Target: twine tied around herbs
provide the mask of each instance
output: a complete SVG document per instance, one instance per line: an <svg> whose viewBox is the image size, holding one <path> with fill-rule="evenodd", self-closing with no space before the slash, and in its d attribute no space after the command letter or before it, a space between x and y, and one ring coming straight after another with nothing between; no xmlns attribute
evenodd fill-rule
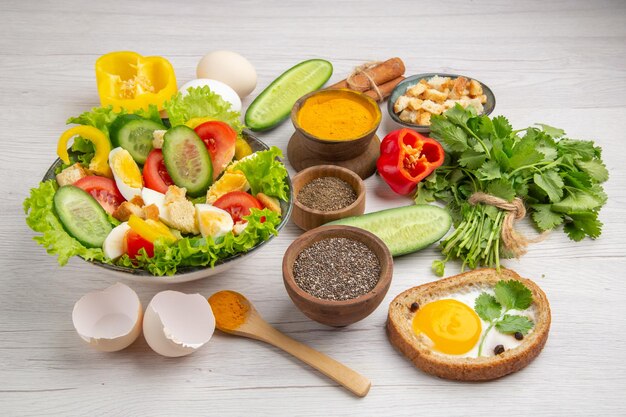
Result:
<svg viewBox="0 0 626 417"><path fill-rule="evenodd" d="M522 199L517 197L511 202L495 196L481 192L474 192L467 201L472 205L480 203L496 207L506 212L502 225L501 233L501 237L504 249L516 258L518 258L526 253L528 244L542 241L547 236L547 231L534 239L529 239L515 229L514 224L517 220L523 219L526 215L526 209Z"/></svg>
<svg viewBox="0 0 626 417"><path fill-rule="evenodd" d="M361 74L367 78L369 82L371 88L377 95L379 99L378 101L382 101L384 98L378 86L372 77L367 71L377 66L383 62L381 61L370 61L356 67L349 75L346 80L348 87L353 90L358 90L359 87L363 87L354 82L354 78L358 75Z"/></svg>

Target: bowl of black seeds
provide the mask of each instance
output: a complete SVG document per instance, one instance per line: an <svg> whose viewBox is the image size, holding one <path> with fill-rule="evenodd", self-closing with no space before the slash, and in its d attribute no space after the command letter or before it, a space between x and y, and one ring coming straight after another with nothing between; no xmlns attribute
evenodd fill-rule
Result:
<svg viewBox="0 0 626 417"><path fill-rule="evenodd" d="M306 231L335 220L363 214L365 209L365 189L362 179L354 172L346 168L333 165L317 165L301 171L292 179L294 194L294 204L292 219L297 226Z"/></svg>
<svg viewBox="0 0 626 417"><path fill-rule="evenodd" d="M290 245L283 258L283 280L287 291L294 304L308 317L320 323L336 327L347 326L363 319L372 313L382 301L390 286L393 272L393 259L387 247L378 237L367 231L350 226L331 225L318 227L303 234Z"/></svg>

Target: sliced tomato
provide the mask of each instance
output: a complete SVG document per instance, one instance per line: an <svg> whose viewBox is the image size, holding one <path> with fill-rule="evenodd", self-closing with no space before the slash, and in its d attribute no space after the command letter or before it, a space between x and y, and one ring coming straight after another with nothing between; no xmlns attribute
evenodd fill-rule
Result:
<svg viewBox="0 0 626 417"><path fill-rule="evenodd" d="M84 177L74 183L73 185L80 188L93 196L97 200L107 213L112 214L117 208L125 200L118 189L113 179L95 175Z"/></svg>
<svg viewBox="0 0 626 417"><path fill-rule="evenodd" d="M130 258L136 258L139 254L141 248L145 249L146 253L149 257L154 257L154 245L150 242L142 237L139 233L131 229L127 231L124 241L125 246L124 251L128 254Z"/></svg>
<svg viewBox="0 0 626 417"><path fill-rule="evenodd" d="M174 184L166 168L163 157L162 151L159 149L153 149L149 154L144 165L143 172L144 183L146 187L164 194L167 192L169 186Z"/></svg>
<svg viewBox="0 0 626 417"><path fill-rule="evenodd" d="M250 214L250 209L253 208L262 209L263 207L259 200L247 193L242 191L233 191L224 195L214 202L213 205L228 212L231 216L234 222L237 223Z"/></svg>
<svg viewBox="0 0 626 417"><path fill-rule="evenodd" d="M219 121L208 121L197 126L194 130L203 141L207 147L210 154L213 167L213 179L216 179L224 170L228 164L233 158L235 154L235 148L237 136L236 132L226 123Z"/></svg>

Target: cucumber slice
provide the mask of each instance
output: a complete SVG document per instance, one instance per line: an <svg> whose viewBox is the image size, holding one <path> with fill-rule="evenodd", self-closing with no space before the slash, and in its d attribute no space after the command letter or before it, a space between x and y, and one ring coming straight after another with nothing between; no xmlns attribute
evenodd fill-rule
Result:
<svg viewBox="0 0 626 417"><path fill-rule="evenodd" d="M450 229L452 221L448 212L444 209L431 205L412 205L398 208L388 209L359 216L350 217L331 222L326 224L348 225L368 230L383 240L394 257L414 252L429 246L443 237Z"/></svg>
<svg viewBox="0 0 626 417"><path fill-rule="evenodd" d="M250 105L245 116L245 125L255 131L264 131L274 127L288 117L295 102L301 97L320 88L331 77L333 70L332 64L326 60L312 59L300 63L286 71L270 84Z"/></svg>
<svg viewBox="0 0 626 417"><path fill-rule="evenodd" d="M90 194L75 186L67 185L59 188L56 192L53 199L54 204L54 208L66 231L73 237L85 246L93 248L102 247L104 241L112 229L112 226L105 211L101 206Z"/></svg>
<svg viewBox="0 0 626 417"><path fill-rule="evenodd" d="M177 186L186 188L189 196L196 197L201 195L206 192L212 182L213 174L213 169L209 153L204 143L197 135L194 130L184 125L180 125L170 129L165 133L162 151L166 168L173 181Z"/></svg>
<svg viewBox="0 0 626 417"><path fill-rule="evenodd" d="M110 136L113 147L121 147L127 150L135 161L140 164L144 164L149 153L153 148L153 131L165 129L163 125L152 120L145 119L139 116L131 114L119 116L112 124L110 130Z"/></svg>

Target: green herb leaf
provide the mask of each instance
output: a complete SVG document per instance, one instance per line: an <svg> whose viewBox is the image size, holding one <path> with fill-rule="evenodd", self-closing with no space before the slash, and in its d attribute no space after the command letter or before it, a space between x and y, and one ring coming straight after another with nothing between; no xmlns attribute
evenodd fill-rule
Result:
<svg viewBox="0 0 626 417"><path fill-rule="evenodd" d="M502 198L508 201L512 201L516 196L514 188L510 180L500 178L489 183L487 187L487 192L492 195Z"/></svg>
<svg viewBox="0 0 626 417"><path fill-rule="evenodd" d="M537 204L530 206L533 210L531 215L533 220L538 228L543 231L553 229L562 223L564 219L562 214L556 213L551 210L551 205L547 204Z"/></svg>
<svg viewBox="0 0 626 417"><path fill-rule="evenodd" d="M536 125L541 127L542 131L555 138L559 138L565 136L566 132L562 129L557 128L550 126L546 124L537 123Z"/></svg>
<svg viewBox="0 0 626 417"><path fill-rule="evenodd" d="M460 125L466 125L469 119L476 116L476 112L474 108L470 106L463 108L458 102L455 106L449 109L444 113L446 118L455 124Z"/></svg>
<svg viewBox="0 0 626 417"><path fill-rule="evenodd" d="M531 166L539 162L543 159L543 155L536 150L536 143L533 137L525 137L514 146L512 152L513 154L510 158L510 168L515 169L527 166Z"/></svg>
<svg viewBox="0 0 626 417"><path fill-rule="evenodd" d="M570 213L568 214L571 220L567 225L567 229L566 231L571 239L577 241L587 236L594 239L600 236L601 233L602 223L598 218L596 212L580 212L576 213ZM581 238L581 233L583 234Z"/></svg>
<svg viewBox="0 0 626 417"><path fill-rule="evenodd" d="M482 293L476 298L475 302L474 309L481 319L485 321L490 322L497 318L501 315L502 308L501 304L497 301L495 297L486 293Z"/></svg>
<svg viewBox="0 0 626 417"><path fill-rule="evenodd" d="M586 161L584 160L577 160L575 163L580 169L586 173L593 179L598 182L604 182L608 180L609 176L608 171L606 167L600 160L596 159Z"/></svg>
<svg viewBox="0 0 626 417"><path fill-rule="evenodd" d="M578 212L594 210L595 209L602 205L602 204L594 195L587 191L578 189L567 189L568 195L559 202L552 205L552 209L557 212L566 213Z"/></svg>
<svg viewBox="0 0 626 417"><path fill-rule="evenodd" d="M431 265L431 268L436 275L440 277L444 276L445 268L445 262L440 260L434 260Z"/></svg>
<svg viewBox="0 0 626 417"><path fill-rule="evenodd" d="M455 125L442 116L434 115L431 119L431 136L440 141L445 150L449 153L452 152L462 152L468 148L467 137L467 133L461 128Z"/></svg>
<svg viewBox="0 0 626 417"><path fill-rule="evenodd" d="M497 161L492 160L488 160L478 169L476 173L478 178L484 181L488 181L496 179L501 178L501 171L500 166Z"/></svg>
<svg viewBox="0 0 626 417"><path fill-rule="evenodd" d="M600 148L596 147L592 141L579 140L567 139L565 138L558 141L557 148L559 152L559 156L570 155L574 157L575 159L590 160L596 157L600 157L601 153Z"/></svg>
<svg viewBox="0 0 626 417"><path fill-rule="evenodd" d="M512 127L509 122L507 118L503 116L497 116L492 119L492 121L497 137L501 139L508 137L512 132Z"/></svg>
<svg viewBox="0 0 626 417"><path fill-rule="evenodd" d="M507 314L503 316L502 320L498 321L495 326L498 331L504 334L513 334L517 332L520 332L525 335L533 328L534 324L532 320L525 316L517 315L509 315Z"/></svg>
<svg viewBox="0 0 626 417"><path fill-rule="evenodd" d="M549 198L551 202L556 202L560 201L563 196L563 188L564 184L562 179L557 172L553 170L548 170L550 171L545 171L539 174L538 173L534 175L534 180L535 184L545 191Z"/></svg>
<svg viewBox="0 0 626 417"><path fill-rule="evenodd" d="M477 169L482 166L488 156L484 152L478 152L472 149L467 149L461 154L458 160L459 165L467 168L473 170Z"/></svg>
<svg viewBox="0 0 626 417"><path fill-rule="evenodd" d="M505 309L510 310L514 309L519 310L526 310L532 303L532 293L522 282L515 280L501 280L494 286L495 297L497 300Z"/></svg>

